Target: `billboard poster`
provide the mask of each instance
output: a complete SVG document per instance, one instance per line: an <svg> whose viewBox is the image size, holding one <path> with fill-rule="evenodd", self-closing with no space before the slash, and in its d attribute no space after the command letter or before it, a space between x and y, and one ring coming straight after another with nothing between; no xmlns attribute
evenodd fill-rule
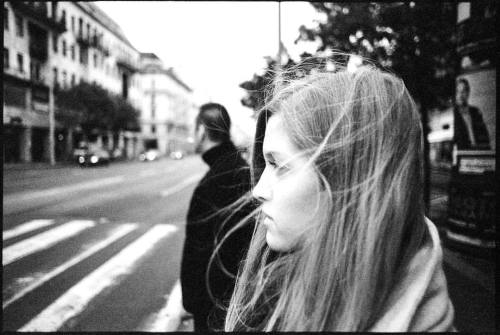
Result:
<svg viewBox="0 0 500 335"><path fill-rule="evenodd" d="M465 73L459 76L456 81L456 90L455 101L453 109L454 123L454 141L458 151L467 150L495 150L496 140L496 69L488 69Z"/></svg>
<svg viewBox="0 0 500 335"><path fill-rule="evenodd" d="M495 248L496 226L495 218L496 196L495 184L496 106L496 69L483 69L478 71L467 72L457 77L455 101L453 108L454 127L453 138L454 147L452 172L449 191L447 235L448 239L475 246L489 248Z"/></svg>

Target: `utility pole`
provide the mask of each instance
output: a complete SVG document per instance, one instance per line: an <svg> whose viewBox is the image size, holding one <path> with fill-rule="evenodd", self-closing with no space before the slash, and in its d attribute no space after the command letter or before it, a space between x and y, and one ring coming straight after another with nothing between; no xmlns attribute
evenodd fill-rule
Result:
<svg viewBox="0 0 500 335"><path fill-rule="evenodd" d="M281 67L281 55L282 51L281 32L281 1L278 1L278 53L276 70L279 70Z"/></svg>
<svg viewBox="0 0 500 335"><path fill-rule="evenodd" d="M55 106L54 97L54 82L55 78L53 73L50 69L53 67L49 66L48 76L49 80L48 87L49 85L49 146L49 159L50 165L55 165L55 138L54 140L55 132L55 123L54 110ZM55 32L51 32L49 35L49 41L48 45L49 49L48 51L50 54L53 49L52 45L53 41L52 35ZM51 65L51 61L52 57L49 57L48 63Z"/></svg>

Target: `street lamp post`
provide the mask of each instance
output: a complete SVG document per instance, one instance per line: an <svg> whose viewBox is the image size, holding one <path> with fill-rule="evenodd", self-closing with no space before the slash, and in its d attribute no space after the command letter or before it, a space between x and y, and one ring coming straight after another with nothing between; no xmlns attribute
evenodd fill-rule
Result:
<svg viewBox="0 0 500 335"><path fill-rule="evenodd" d="M54 104L55 106L54 97L54 83L55 77L51 70L51 66L49 66L48 77L50 82L48 83L49 89L49 147L49 159L50 165L55 165L55 141L54 137L55 133L55 129ZM53 38L49 38L49 53L53 49L52 45L53 41ZM49 32L49 36L52 37L50 33ZM53 58L49 57L49 60ZM52 63L49 61L49 65Z"/></svg>
<svg viewBox="0 0 500 335"><path fill-rule="evenodd" d="M282 51L281 32L281 3L282 2L278 1L278 52L277 61L276 70L279 70L281 67L281 55Z"/></svg>

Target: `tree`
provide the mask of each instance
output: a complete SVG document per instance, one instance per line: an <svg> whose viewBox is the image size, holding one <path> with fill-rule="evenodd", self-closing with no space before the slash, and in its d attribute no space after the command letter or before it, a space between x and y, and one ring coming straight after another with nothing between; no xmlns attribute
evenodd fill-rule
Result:
<svg viewBox="0 0 500 335"><path fill-rule="evenodd" d="M139 123L139 111L128 102L128 101L117 95L115 95L114 98L116 112L115 113L112 125L112 129L115 131L123 130L138 131L140 130Z"/></svg>
<svg viewBox="0 0 500 335"><path fill-rule="evenodd" d="M137 130L139 113L129 102L118 95L113 94L96 84L92 84L81 82L81 83L66 90L59 91L56 96L56 102L57 108L56 115L56 119L68 128L75 128L79 125L88 137L93 131L115 130L113 131L126 130Z"/></svg>

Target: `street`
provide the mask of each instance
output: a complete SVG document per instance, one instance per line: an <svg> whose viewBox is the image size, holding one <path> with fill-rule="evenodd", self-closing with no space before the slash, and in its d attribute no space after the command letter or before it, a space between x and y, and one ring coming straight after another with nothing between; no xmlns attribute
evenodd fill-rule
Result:
<svg viewBox="0 0 500 335"><path fill-rule="evenodd" d="M137 162L112 164L108 167L84 169L75 166L56 169L18 170L4 170L3 265L3 330L50 331L105 331L150 330L158 320L154 319L164 307L179 276L179 265L184 235L184 219L191 193L206 169L200 158L193 156L179 161L167 159L147 163Z"/></svg>
<svg viewBox="0 0 500 335"><path fill-rule="evenodd" d="M113 163L106 167L89 168L83 169L76 166L65 166L53 168L4 168L3 247L3 331L174 331L183 325L171 318L180 314L178 280L180 259L184 234L184 221L189 199L196 183L208 169L198 156L189 156L181 160L164 159L148 163L136 162ZM494 261L450 247L444 242L445 271L456 316L455 326L460 331L495 331L495 272ZM433 175L433 184L440 186L433 189L431 217L439 226L446 203L446 175Z"/></svg>

